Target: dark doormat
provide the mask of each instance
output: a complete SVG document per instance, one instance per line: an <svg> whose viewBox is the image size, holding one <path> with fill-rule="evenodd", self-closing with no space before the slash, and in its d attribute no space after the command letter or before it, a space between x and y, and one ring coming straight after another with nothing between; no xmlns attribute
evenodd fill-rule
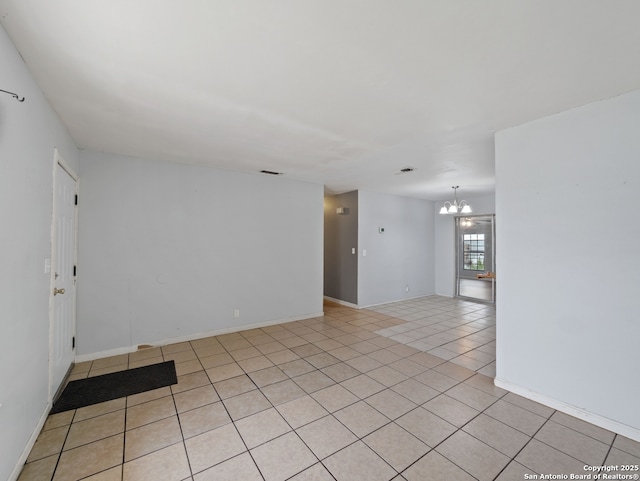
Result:
<svg viewBox="0 0 640 481"><path fill-rule="evenodd" d="M69 382L51 409L50 414L71 410L159 388L175 384L177 380L174 360L166 362L73 381Z"/></svg>

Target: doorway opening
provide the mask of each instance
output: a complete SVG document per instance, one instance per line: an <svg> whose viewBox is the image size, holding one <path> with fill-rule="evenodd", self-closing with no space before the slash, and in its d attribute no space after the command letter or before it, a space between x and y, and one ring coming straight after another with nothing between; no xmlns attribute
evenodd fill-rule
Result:
<svg viewBox="0 0 640 481"><path fill-rule="evenodd" d="M495 215L482 215L476 216L455 217L456 255L455 274L456 284L455 292L457 297L469 298L486 302L495 303L496 297L495 252Z"/></svg>

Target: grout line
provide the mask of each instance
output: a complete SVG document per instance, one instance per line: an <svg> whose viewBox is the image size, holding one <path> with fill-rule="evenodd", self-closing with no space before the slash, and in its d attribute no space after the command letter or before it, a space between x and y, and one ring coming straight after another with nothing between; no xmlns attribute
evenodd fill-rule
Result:
<svg viewBox="0 0 640 481"><path fill-rule="evenodd" d="M126 451L127 433L127 420L129 396L128 395L125 399L124 413L123 440L122 455L121 472L120 477L121 475L121 481L123 480L124 476L125 455Z"/></svg>
<svg viewBox="0 0 640 481"><path fill-rule="evenodd" d="M399 306L408 306L404 309L394 309L389 307L394 305L386 305L384 311L371 309L354 312L352 308L338 307L325 307L325 315L315 318L296 321L282 325L282 329L266 331L260 328L244 333L236 333L229 338L224 338L230 334L216 336L218 342L214 345L223 347L219 354L225 353L231 357L231 362L226 364L234 364L240 367L242 374L218 382L223 382L240 376L244 376L249 379L255 389L246 392L258 391L268 401L268 409L274 409L285 422L290 430L253 448L256 448L290 433L294 433L297 437L312 454L320 465L335 478L324 463L307 444L301 437L298 430L312 423L330 416L346 429L354 434L356 439L347 445L323 458L325 460L339 452L360 441L370 449L396 472L400 473L404 472L457 433L462 431L487 446L504 455L502 452L463 430L470 423L486 412L489 408L504 398L507 394L496 396L466 383L482 369L496 361L491 361L479 369L470 369L453 362L456 358L464 355L495 342L495 339L487 340L495 327L495 307L482 305L481 307L466 301L458 300L440 299L436 296L426 296L427 302L403 301L395 303ZM426 445L426 443L402 426L396 423L396 420L420 408L425 409L435 416L450 424L447 420L427 409L424 405L462 384L464 384L496 399L483 409L479 410L465 401L455 400L479 412L459 427L454 425L455 430L434 446L427 445L428 451L402 470L398 471L381 455L368 445L363 439L393 423ZM445 328L430 336L446 335L468 324L475 329L474 323L484 323L484 327L440 344L439 347L468 338L476 342L485 342L461 354L452 351L456 356L449 360L440 358L440 363L430 367L415 361L421 367L422 371L414 375L410 375L392 366L396 362L409 359L416 354L426 353L431 356L438 357L428 351L417 349L409 355L401 355L389 349L394 346L407 345L408 343L394 341L392 345L380 345L370 341L376 339L390 339L391 336L374 332L373 327L378 331L398 325L408 324L419 325L421 320L425 324L427 319L438 316L441 318L412 330L422 329L431 326ZM291 381L303 391L303 397L308 397L320 405L327 413L322 416L294 429L290 423L278 410L278 406L286 403L275 404L261 391L274 383ZM374 350L363 353L357 350L358 354L355 358L365 357L378 363L383 367L389 368L407 378L388 386L375 379L371 374L376 368L363 372L353 367L349 362L352 358L344 360L335 357L331 352L340 349L352 349L357 343L364 347L370 344ZM361 437L357 435L336 417L335 413L355 404L361 402L383 416L386 422L371 432ZM442 391L423 383L415 378L427 372L434 371L449 378L449 376L435 369L446 363L472 371L473 375L463 380L451 378L456 383ZM282 367L290 362L277 364L272 361L260 350L259 346L277 341L283 348L270 354L287 351L297 354L300 358L292 362L303 361L311 366L313 370L293 376L285 372ZM240 432L236 423L242 420L265 411L264 409L235 420L231 416L225 402L247 393L240 393L223 400L203 365L201 358L192 343L188 343L195 356L202 371L206 377L208 384L190 388L180 392L185 393L208 385L212 386L218 398L216 402L220 402L241 441L263 479L265 479L263 474ZM392 420L370 403L373 397L385 391L390 391L414 404L413 408ZM327 408L315 399L314 394L333 386L340 386L355 396L355 401L351 402L334 412L329 412ZM438 394L423 403L417 403L392 388L410 379L415 381L428 388L434 389ZM257 354L241 361L244 361L262 356L270 360L273 365L256 371L249 372L236 361L232 353L249 347L255 349ZM381 384L382 389L362 398L342 384L359 376L365 376L368 380ZM308 392L299 385L295 378L319 372L331 380L331 384L320 389ZM270 383L260 387L253 378L252 374L274 367L286 375L286 379ZM338 381L322 371L336 365L349 366L359 373L354 376ZM547 425L555 411L555 409L546 419L533 435L523 433L529 438L520 450L512 457L505 455L509 460L495 478L499 477L504 471L531 442L543 427ZM174 408L180 429L181 439L189 465L191 476L194 475L186 448L186 442L182 425L175 398L176 394L170 389ZM326 366L321 362L318 367L307 360L319 354L328 354L334 357L336 361ZM391 351L400 358L390 362L382 362L372 355L383 351ZM123 477L123 471L126 447L126 430L127 412L129 408L128 398L125 403L125 422L121 471ZM77 413L74 413L57 459L52 478L56 471L61 458L63 448L75 419ZM321 348L316 345L329 340L338 342L341 346L328 350ZM315 346L321 352L306 355L297 353L296 350L304 353L303 346ZM235 342L242 340L251 345L230 350L229 346L233 346ZM510 404L538 416L539 414L512 402L504 400ZM616 437L615 435L605 456L605 462L613 447ZM260 344L253 344L251 339L263 336L269 336L263 338ZM462 317L476 313L478 317L473 319L461 319ZM304 341L304 343L290 347L283 343L287 338L292 345ZM567 426L561 425L563 427L592 438L590 436ZM495 420L521 433L521 431L500 420ZM338 341L337 338L350 336L345 343ZM282 333L286 331L287 337L280 335L276 338L271 334ZM173 352L166 355L161 350L162 358L174 356ZM207 345L201 343L198 347L206 350ZM563 451L550 446L548 447L566 455ZM422 317L415 317L424 312L429 314ZM477 335L485 335L486 339L478 339ZM303 468L302 473L316 464ZM308 340L319 337L318 333L322 335L322 339ZM459 324L456 319L466 321ZM444 456L447 460L455 465L453 461ZM379 323L388 327L378 327ZM131 364L129 355L127 366ZM218 341L221 336L225 342ZM215 369L221 366L215 366L209 369ZM208 469L221 463L218 463L205 469ZM241 453L228 459L238 457ZM463 467L458 466L462 470L467 472ZM246 336L250 332L255 335ZM203 406L199 406L190 410L197 409ZM92 365L87 375L91 373ZM192 372L184 375L196 374ZM398 332L391 335L402 334ZM154 399L146 402L156 401Z"/></svg>
<svg viewBox="0 0 640 481"><path fill-rule="evenodd" d="M71 419L69 423L69 425L65 438L60 447L60 451L58 455L54 469L51 475L51 481L55 478L54 477L59 465L64 448L64 446L66 443L77 412L77 409L75 409Z"/></svg>
<svg viewBox="0 0 640 481"><path fill-rule="evenodd" d="M171 386L169 386L172 399L176 413L176 416L180 431L182 445L186 456L189 469L191 477L194 475L187 449L182 424L178 410L177 404L175 399L175 395L171 389ZM123 464L123 473L124 471L124 462Z"/></svg>
<svg viewBox="0 0 640 481"><path fill-rule="evenodd" d="M608 449L606 454L601 464L602 465L604 465L611 452L613 448L613 446L618 435L619 434L614 434L614 436Z"/></svg>
<svg viewBox="0 0 640 481"><path fill-rule="evenodd" d="M553 414L553 412L540 427L536 431L522 447L503 468L496 476L493 481L495 481L510 464L515 461L516 457L526 448L540 431L547 423L550 419ZM532 469L523 464L527 469ZM550 446L553 449L562 452L554 448ZM536 441L541 442L541 441L536 439ZM536 474L541 474L540 472Z"/></svg>

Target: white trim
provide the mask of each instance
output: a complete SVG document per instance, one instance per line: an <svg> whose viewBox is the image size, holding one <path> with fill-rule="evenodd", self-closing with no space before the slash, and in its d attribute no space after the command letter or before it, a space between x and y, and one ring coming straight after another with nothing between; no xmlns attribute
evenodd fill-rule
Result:
<svg viewBox="0 0 640 481"><path fill-rule="evenodd" d="M16 481L20 475L28 457L47 419L52 406L50 401L48 402L42 415L32 433L29 439L16 463L16 464L7 481Z"/></svg>
<svg viewBox="0 0 640 481"><path fill-rule="evenodd" d="M53 167L51 231L50 235L51 253L51 266L49 296L49 357L48 395L47 400L51 405L54 396L58 388L52 386L53 372L53 365L52 358L54 337L53 332L55 309L53 291L55 284L55 258L57 250L57 245L55 221L56 211L56 203L55 199L56 193L57 172L58 166L64 170L75 182L75 194L77 195L79 191L79 177L71 167L64 160L55 146L54 148ZM78 210L76 207L74 226L75 230L74 235L74 264L77 264L78 242ZM76 316L76 305L77 281L75 281L74 290L74 304L72 312L73 320L72 336L76 336L77 321Z"/></svg>
<svg viewBox="0 0 640 481"><path fill-rule="evenodd" d="M327 296L323 296L324 299L328 301L332 302L349 307L356 309L361 309L358 305L345 301Z"/></svg>
<svg viewBox="0 0 640 481"><path fill-rule="evenodd" d="M640 442L640 429L619 422L585 410L585 409L574 406L512 383L498 378L493 380L496 386L542 404L600 427L634 440Z"/></svg>
<svg viewBox="0 0 640 481"><path fill-rule="evenodd" d="M99 359L125 354L129 354L138 350L138 346L136 345L134 346L130 346L119 348L88 354L76 355L75 360L75 364L83 362L92 361ZM165 343L160 342L158 343L149 344L150 346L155 347L166 345Z"/></svg>
<svg viewBox="0 0 640 481"><path fill-rule="evenodd" d="M398 302L413 300L436 295L441 295L436 293L432 294L423 295L412 297L383 302L383 303L367 305L368 306L362 306L338 299L327 296L323 296L325 300L356 309L365 309L373 307L381 306ZM450 297L448 296L442 296L445 297Z"/></svg>
<svg viewBox="0 0 640 481"><path fill-rule="evenodd" d="M56 147L54 147L54 167L56 163L61 166L74 180L77 184L79 181L79 177L66 161L62 158L58 151Z"/></svg>
<svg viewBox="0 0 640 481"><path fill-rule="evenodd" d="M148 345L155 347L163 346L180 342L191 341L214 336L264 327L292 322L324 316L324 312L305 314L307 315L255 323L239 326L232 326L216 330L160 340L146 343L141 341L140 345ZM138 344L130 346L118 348L89 354L76 355L75 359L76 363L96 360L97 359L134 352L138 350Z"/></svg>
<svg viewBox="0 0 640 481"><path fill-rule="evenodd" d="M376 304L372 304L364 306L358 306L358 309L364 309L386 305L395 303L400 302L413 300L431 296L438 295L438 294L433 293L431 294L427 294L408 298L404 298L393 300L387 301L380 303Z"/></svg>

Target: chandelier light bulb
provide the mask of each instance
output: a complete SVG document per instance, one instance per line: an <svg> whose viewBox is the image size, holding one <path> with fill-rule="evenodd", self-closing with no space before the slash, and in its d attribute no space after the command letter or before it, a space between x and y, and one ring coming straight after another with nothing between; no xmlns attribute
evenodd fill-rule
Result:
<svg viewBox="0 0 640 481"><path fill-rule="evenodd" d="M459 212L463 214L468 214L472 212L470 205L464 200L460 202L457 201L457 190L460 186L451 186L454 190L454 198L453 202L446 201L439 211L440 214L456 214Z"/></svg>

